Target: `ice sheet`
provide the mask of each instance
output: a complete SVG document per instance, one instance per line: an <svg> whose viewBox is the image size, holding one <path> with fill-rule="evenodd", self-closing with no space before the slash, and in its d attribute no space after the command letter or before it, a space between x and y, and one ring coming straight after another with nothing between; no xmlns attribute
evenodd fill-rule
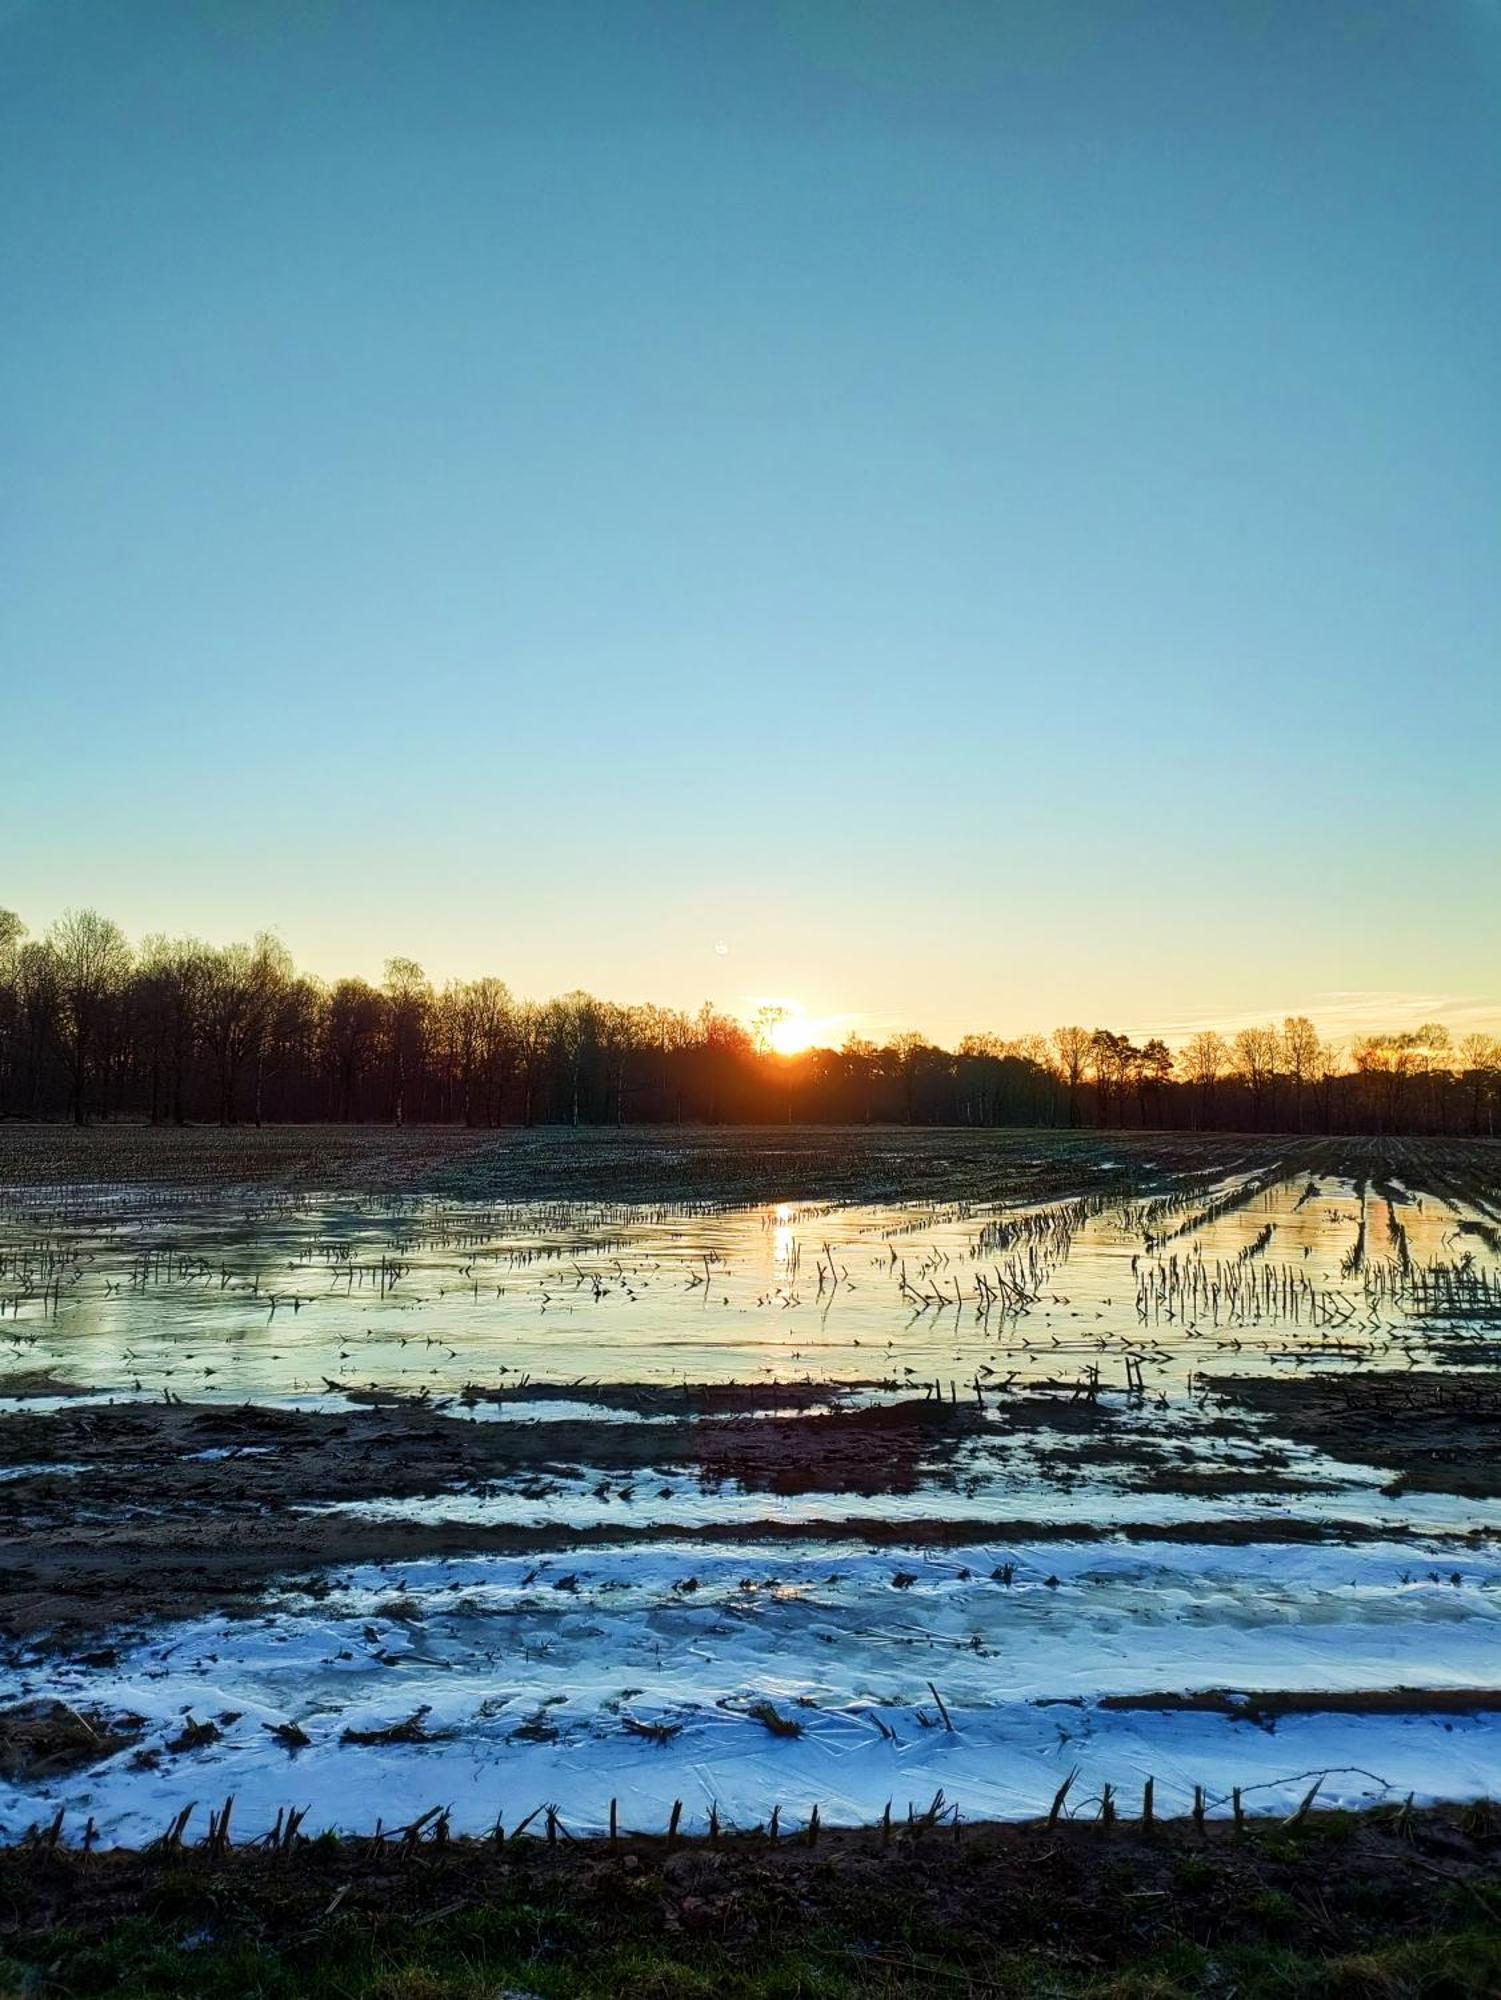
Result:
<svg viewBox="0 0 1501 2000"><path fill-rule="evenodd" d="M1099 1697L1215 1688L1321 1690L1486 1688L1501 1652L1501 1562L1373 1543L1342 1549L986 1545L934 1555L831 1546L625 1549L532 1563L506 1558L367 1567L343 1575L317 1600L290 1593L263 1618L209 1618L155 1633L106 1667L35 1661L15 1692L146 1717L150 1769L130 1750L84 1774L0 1791L0 1830L14 1834L62 1805L121 1841L149 1837L188 1799L216 1800L232 1790L247 1834L289 1802L310 1807L310 1823L358 1829L452 1803L455 1827L476 1831L550 1800L578 1827L600 1825L614 1796L629 1822L660 1827L675 1797L743 1822L819 1804L826 1818L861 1819L943 1789L968 1815L1036 1813L1076 1763L1084 1797L1105 1781L1126 1789L1154 1774L1163 1811L1200 1782L1216 1795L1240 1785L1251 1808L1279 1809L1327 1769L1329 1800L1363 1801L1389 1790L1459 1797L1501 1785L1501 1728L1484 1715L1296 1715L1269 1725L1212 1714L1110 1711ZM420 1712L433 1741L361 1747L343 1732L383 1730ZM187 1720L222 1720L220 1739L197 1751L165 1751ZM763 1700L801 1731L782 1739L747 1713ZM312 1740L291 1754L269 1732L291 1720ZM631 1721L672 1731L661 1745L632 1732Z"/></svg>

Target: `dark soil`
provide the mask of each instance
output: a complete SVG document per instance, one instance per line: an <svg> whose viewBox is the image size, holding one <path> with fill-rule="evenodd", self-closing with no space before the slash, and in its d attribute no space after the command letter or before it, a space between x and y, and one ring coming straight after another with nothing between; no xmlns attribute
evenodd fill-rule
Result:
<svg viewBox="0 0 1501 2000"><path fill-rule="evenodd" d="M523 1382L515 1386L467 1384L458 1401L469 1407L480 1404L521 1408L563 1401L584 1401L596 1406L645 1417L711 1416L828 1408L853 1392L890 1386L869 1380L837 1383L798 1382L765 1384L725 1382L662 1387L633 1383L603 1383L582 1378L566 1383Z"/></svg>
<svg viewBox="0 0 1501 2000"><path fill-rule="evenodd" d="M429 1524L287 1511L273 1516L218 1519L208 1512L164 1522L159 1516L114 1526L43 1531L0 1552L0 1635L16 1643L76 1653L92 1634L225 1610L259 1611L269 1587L281 1581L318 1589L328 1568L385 1563L393 1572L420 1560L483 1554L538 1555L627 1546L813 1543L901 1549L1123 1540L1145 1544L1182 1542L1186 1530L1180 1521L1148 1521L1103 1528L1088 1522L958 1517L904 1521L867 1517L711 1523L699 1526L488 1527L449 1522ZM1370 1525L1355 1519L1305 1520L1283 1511L1194 1524L1193 1540L1202 1547L1357 1542L1367 1539ZM1449 1536L1456 1559L1483 1530ZM1387 1529L1389 1540L1405 1540L1405 1531ZM1425 1532L1424 1549L1440 1538Z"/></svg>
<svg viewBox="0 0 1501 2000"><path fill-rule="evenodd" d="M408 1398L333 1414L250 1405L125 1402L76 1406L47 1414L0 1414L0 1465L83 1465L74 1473L29 1472L0 1486L0 1518L24 1529L61 1514L76 1523L201 1506L237 1510L413 1497L477 1487L504 1477L572 1472L699 1474L777 1491L880 1492L906 1490L978 1427L982 1415L974 1404L914 1398L895 1403L778 1417L756 1415L644 1423L586 1419L475 1421Z"/></svg>
<svg viewBox="0 0 1501 2000"><path fill-rule="evenodd" d="M1004 1433L1031 1433L1043 1460L1064 1467L1125 1452L1153 1490L1202 1491L1202 1466L1152 1454L1144 1439L1117 1440L1112 1415L1088 1402L1033 1392L977 1404L927 1398L841 1409L838 1388L821 1389L825 1404L784 1415L683 1416L664 1422L477 1420L412 1398L334 1413L244 1405L129 1402L0 1415L0 1465L29 1468L0 1485L0 1633L17 1640L47 1634L54 1645L115 1622L182 1616L253 1600L274 1578L323 1566L481 1552L533 1553L631 1542L822 1539L882 1546L1095 1538L1102 1532L1078 1520L1049 1523L956 1517L806 1522L777 1520L687 1528L603 1523L595 1530L392 1520L318 1509L483 1491L494 1480L523 1480L544 1501L555 1477L584 1469L601 1480L601 1504L656 1481L732 1482L770 1496L814 1493L872 1495L909 1491L942 1475L990 1421ZM1309 1541L1360 1533L1355 1523L1301 1521L1284 1511L1261 1521L1197 1524L1200 1541ZM692 1408L768 1400L762 1386L649 1391L606 1387L577 1393L629 1407L639 1395L667 1394ZM1273 1464L1220 1475L1227 1490L1276 1493L1290 1485ZM1144 1539L1181 1539L1182 1524L1164 1523L1111 1530Z"/></svg>
<svg viewBox="0 0 1501 2000"><path fill-rule="evenodd" d="M1169 1132L882 1127L557 1127L479 1131L453 1127L292 1126L155 1128L136 1124L66 1125L0 1121L0 1187L62 1197L86 1188L136 1186L222 1194L229 1189L382 1195L441 1194L490 1200L567 1200L659 1204L904 1200L1046 1200L1081 1194L1165 1191L1197 1177L1213 1179L1229 1173L1347 1174L1424 1180L1437 1191L1495 1199L1501 1180L1501 1143L1482 1139L1415 1140Z"/></svg>
<svg viewBox="0 0 1501 2000"><path fill-rule="evenodd" d="M22 1703L0 1711L0 1776L15 1782L29 1783L100 1762L136 1741L146 1726L139 1716L75 1708L59 1700L43 1700Z"/></svg>
<svg viewBox="0 0 1501 2000"><path fill-rule="evenodd" d="M1262 1411L1280 1436L1318 1449L1342 1461L1388 1468L1396 1475L1393 1492L1438 1492L1470 1497L1501 1497L1501 1374L1369 1370L1300 1378L1215 1376L1204 1378L1210 1392L1242 1407Z"/></svg>
<svg viewBox="0 0 1501 2000"><path fill-rule="evenodd" d="M21 1400L85 1397L92 1393L88 1387L59 1377L44 1369L0 1370L0 1397Z"/></svg>
<svg viewBox="0 0 1501 2000"><path fill-rule="evenodd" d="M1268 1690L1246 1692L1220 1689L1187 1692L1100 1696L1097 1703L1100 1708L1127 1711L1216 1713L1265 1725L1284 1715L1327 1714L1386 1715L1471 1715L1501 1712L1501 1689L1422 1689L1396 1688L1332 1691Z"/></svg>
<svg viewBox="0 0 1501 2000"><path fill-rule="evenodd" d="M1317 1163L1317 1142L1245 1136L871 1127L548 1128L478 1132L449 1127L368 1128L343 1126L165 1129L139 1125L66 1126L0 1123L0 1184L36 1194L104 1185L194 1189L272 1188L279 1193L443 1194L487 1200L571 1200L655 1204L730 1204L776 1201L1053 1199L1076 1194L1166 1187L1186 1177L1269 1169L1286 1158L1291 1172Z"/></svg>

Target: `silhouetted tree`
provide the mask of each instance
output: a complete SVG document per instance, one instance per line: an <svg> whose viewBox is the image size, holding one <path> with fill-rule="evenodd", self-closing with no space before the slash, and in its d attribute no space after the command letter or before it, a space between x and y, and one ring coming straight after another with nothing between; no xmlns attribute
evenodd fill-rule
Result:
<svg viewBox="0 0 1501 2000"><path fill-rule="evenodd" d="M1211 1123L1215 1088L1230 1066L1230 1051L1222 1035L1213 1030L1202 1030L1191 1037L1180 1054L1178 1064L1192 1089L1193 1125L1200 1126Z"/></svg>
<svg viewBox="0 0 1501 2000"><path fill-rule="evenodd" d="M433 1003L431 989L421 966L408 957L392 957L385 962L386 1023L391 1065L391 1122L399 1126L406 1122L408 1082L421 1066L428 1019Z"/></svg>
<svg viewBox="0 0 1501 2000"><path fill-rule="evenodd" d="M385 1011L384 998L363 979L351 978L336 982L328 1001L323 1040L327 1063L335 1082L338 1120L347 1123L357 1116L360 1084L373 1062Z"/></svg>
<svg viewBox="0 0 1501 2000"><path fill-rule="evenodd" d="M1303 1015L1240 1029L1231 1044L1211 1028L1190 1036L1175 1061L1161 1036L1136 1044L1120 1031L1061 1026L1048 1036L969 1032L949 1051L912 1030L880 1046L863 1036L789 1057L776 1051L777 1011L763 1011L751 1028L708 1003L694 1016L668 1007L618 1004L578 990L551 1001L517 1001L498 977L450 982L436 995L414 960L390 959L382 990L350 977L329 985L299 972L274 937L216 948L191 938L147 937L135 956L118 928L95 912L69 913L36 941L12 912L0 911L0 1115L173 1118L422 1119L479 1123L644 1119L892 1121L993 1126L1070 1124L1293 1128L1494 1133L1501 1104L1501 1042L1473 1032L1457 1047L1439 1022L1364 1036L1350 1059Z"/></svg>
<svg viewBox="0 0 1501 2000"><path fill-rule="evenodd" d="M58 1018L70 1082L71 1113L75 1124L85 1124L92 1061L110 1006L120 992L130 968L132 954L119 926L93 910L67 911L50 929L47 939L55 963Z"/></svg>

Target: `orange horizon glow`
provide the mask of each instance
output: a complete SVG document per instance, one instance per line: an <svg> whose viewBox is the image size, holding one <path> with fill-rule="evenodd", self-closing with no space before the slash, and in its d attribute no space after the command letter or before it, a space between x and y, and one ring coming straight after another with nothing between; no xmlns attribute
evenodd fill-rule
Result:
<svg viewBox="0 0 1501 2000"><path fill-rule="evenodd" d="M842 1038L840 1031L843 1017L810 1015L801 1001L787 996L761 1002L752 1018L753 1029L758 1029L764 1046L769 1053L788 1058L799 1056L817 1047L835 1047Z"/></svg>

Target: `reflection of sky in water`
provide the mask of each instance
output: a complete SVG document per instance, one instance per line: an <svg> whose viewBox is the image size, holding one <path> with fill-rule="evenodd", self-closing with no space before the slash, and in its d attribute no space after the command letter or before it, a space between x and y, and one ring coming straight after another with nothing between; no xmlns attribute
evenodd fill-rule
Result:
<svg viewBox="0 0 1501 2000"><path fill-rule="evenodd" d="M237 1398L306 1395L332 1382L446 1391L523 1376L560 1382L830 1377L916 1384L1076 1377L1094 1365L1107 1385L1124 1384L1126 1356L1140 1358L1147 1387L1181 1387L1194 1370L1305 1352L1404 1365L1411 1316L1374 1278L1396 1271L1385 1198L1366 1192L1366 1271L1345 1270L1363 1207L1349 1183L1328 1181L1314 1198L1289 1181L1195 1227L1208 1195L1171 1206L1092 1205L1072 1212L1072 1235L995 1242L1029 1212L935 1204L690 1212L543 1204L504 1208L440 1201L388 1205L316 1200L249 1207L102 1191L94 1215L60 1217L41 1206L0 1210L1 1359L104 1389ZM1482 1235L1460 1231L1467 1214L1420 1194L1396 1208L1416 1267L1469 1258L1495 1276L1497 1260ZM1156 1302L1141 1316L1137 1292L1154 1270L1188 1271L1239 1286L1244 1309L1189 1318ZM1247 1275L1281 1273L1306 1304L1297 1317L1262 1299L1246 1311ZM1305 1306L1314 1291L1338 1308L1320 1327ZM1035 1295L1026 1312L1006 1310L1009 1283Z"/></svg>

